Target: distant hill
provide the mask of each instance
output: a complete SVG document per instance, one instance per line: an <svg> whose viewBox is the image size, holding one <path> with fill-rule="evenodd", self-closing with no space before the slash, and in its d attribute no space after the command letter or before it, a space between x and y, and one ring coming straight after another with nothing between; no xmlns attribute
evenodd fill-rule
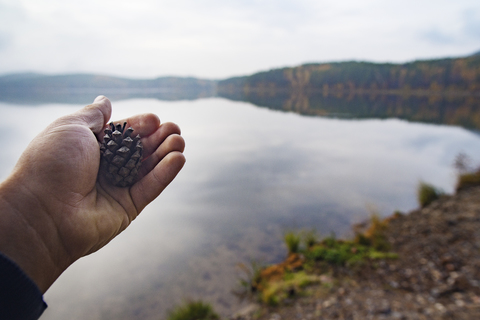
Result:
<svg viewBox="0 0 480 320"><path fill-rule="evenodd" d="M113 98L121 99L139 97L149 97L164 100L195 99L214 96L216 91L216 81L207 80L190 77L162 77L154 79L131 79L91 74L46 75L33 73L20 73L0 76L0 100L18 103L64 102L69 103L85 103L99 94L103 94Z"/></svg>
<svg viewBox="0 0 480 320"><path fill-rule="evenodd" d="M140 80L90 74L45 75L32 73L24 73L22 74L15 74L0 76L0 89L5 90L19 88L35 90L36 89L85 89L89 88L94 89L196 89L214 89L215 85L215 81L194 78L190 77L186 78L178 77L163 77L154 79Z"/></svg>
<svg viewBox="0 0 480 320"><path fill-rule="evenodd" d="M311 63L295 67L275 69L254 74L249 76L230 78L218 82L218 95L227 96L240 93L248 95L253 92L279 92L283 91L304 92L322 91L327 92L356 92L389 91L393 92L424 91L441 93L448 92L459 92L480 94L480 55L476 54L468 57L416 61L403 64L362 62L356 61L324 63Z"/></svg>
<svg viewBox="0 0 480 320"><path fill-rule="evenodd" d="M121 99L138 97L165 100L194 99L206 97L219 96L235 100L256 101L266 100L270 106L282 97L300 96L308 98L313 95L321 94L325 97L334 94L377 94L428 95L435 94L471 95L480 96L480 51L468 57L415 61L402 64L355 61L305 64L299 66L274 69L245 76L235 77L217 81L186 77L162 77L154 79L133 79L91 74L48 75L33 73L22 73L0 76L0 101L20 103L64 102L85 103L99 94L104 94L114 99Z"/></svg>

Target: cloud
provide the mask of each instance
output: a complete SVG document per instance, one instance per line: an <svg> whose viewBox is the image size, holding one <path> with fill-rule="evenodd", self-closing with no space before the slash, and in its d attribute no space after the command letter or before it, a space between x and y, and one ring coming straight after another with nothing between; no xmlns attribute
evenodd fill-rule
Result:
<svg viewBox="0 0 480 320"><path fill-rule="evenodd" d="M431 42L435 44L451 44L455 42L456 40L454 36L446 34L446 33L441 30L437 29L433 29L429 31L428 31L423 34L423 36L426 40Z"/></svg>
<svg viewBox="0 0 480 320"><path fill-rule="evenodd" d="M480 40L480 10L470 9L472 10L466 10L464 15L465 23L464 28L464 32L469 36L477 40Z"/></svg>
<svg viewBox="0 0 480 320"><path fill-rule="evenodd" d="M432 28L422 33L421 37L430 43L441 46L461 46L467 43L474 43L480 41L480 9L472 8L464 9L456 13L452 12L453 20L450 16L451 21L439 21L435 23L431 23ZM478 43L476 47L471 50L478 48Z"/></svg>
<svg viewBox="0 0 480 320"><path fill-rule="evenodd" d="M29 70L52 73L67 72L97 72L123 76L152 77L163 75L188 75L215 78L246 74L275 67L300 64L305 62L356 59L376 61L403 61L430 56L452 55L478 50L478 13L465 16L464 11L478 12L480 5L472 0L459 0L454 3L449 0L423 1L406 0L401 2L374 0L355 1L313 0L234 0L230 1L212 0L141 0L133 1L95 0L0 0L0 33L3 37L3 49L0 53L0 73Z"/></svg>
<svg viewBox="0 0 480 320"><path fill-rule="evenodd" d="M1 51L5 50L8 46L10 42L10 38L7 35L0 33L0 51Z"/></svg>

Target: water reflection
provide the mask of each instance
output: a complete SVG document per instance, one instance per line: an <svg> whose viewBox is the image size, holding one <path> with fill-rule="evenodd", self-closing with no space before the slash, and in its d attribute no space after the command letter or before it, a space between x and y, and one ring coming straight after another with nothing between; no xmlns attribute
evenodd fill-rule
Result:
<svg viewBox="0 0 480 320"><path fill-rule="evenodd" d="M210 88L194 88L187 90L183 89L173 90L170 88L152 88L146 89L124 88L115 89L109 88L80 88L60 89L50 90L46 89L36 90L31 89L23 90L21 88L17 90L7 91L5 90L0 92L0 102L9 103L19 105L35 105L56 103L57 104L78 104L85 105L92 102L99 94L107 96L113 101L141 98L145 99L150 98L165 101L190 100L212 97L215 93L214 89Z"/></svg>
<svg viewBox="0 0 480 320"><path fill-rule="evenodd" d="M88 104L100 93L106 95L113 101L136 99L154 99L166 101L195 100L216 97L226 98L230 100L248 102L260 107L264 107L275 110L298 113L303 115L355 119L381 119L394 118L417 122L439 124L456 125L472 130L480 131L480 95L453 94L445 95L439 92L410 93L406 91L402 93L382 91L360 92L350 91L316 91L266 90L254 89L246 91L238 90L218 90L213 81L210 85L185 88L180 87L176 88L75 88L50 90L44 88L38 89L33 88L10 90L3 90L0 95L0 102L13 103L19 105L33 105L53 103L72 104Z"/></svg>
<svg viewBox="0 0 480 320"><path fill-rule="evenodd" d="M233 100L250 102L258 106L265 107L276 110L288 111L306 115L334 117L355 119L378 118L376 119L395 118L418 122L441 124L456 125L469 129L480 130L480 95L444 95L440 93L408 94L394 94L386 92L357 93L353 92L325 92L319 91L306 93L302 91L269 91L255 90L247 92L241 91L220 92L221 96Z"/></svg>
<svg viewBox="0 0 480 320"><path fill-rule="evenodd" d="M113 119L125 118L133 113L154 112L163 120L179 123L186 141L186 166L172 185L142 213L126 231L100 251L79 261L66 271L45 295L49 306L42 320L69 319L159 319L167 309L186 298L202 298L213 303L223 315L238 307L239 302L231 292L237 284L235 264L255 259L270 262L283 258L285 250L281 242L282 232L288 228L314 227L324 235L334 231L339 235L347 233L351 224L367 217L367 207L374 204L383 216L397 210L409 210L416 207L415 189L420 179L452 192L455 177L452 166L456 153L465 152L475 159L480 159L480 137L472 132L458 127L411 123L397 119L381 120L352 120L311 117L259 108L249 103L213 98L191 101L161 101L154 99L133 99L114 102ZM10 171L20 153L37 132L57 116L75 111L80 105L53 104L40 106L0 104L5 136L11 137L0 158L3 178Z"/></svg>

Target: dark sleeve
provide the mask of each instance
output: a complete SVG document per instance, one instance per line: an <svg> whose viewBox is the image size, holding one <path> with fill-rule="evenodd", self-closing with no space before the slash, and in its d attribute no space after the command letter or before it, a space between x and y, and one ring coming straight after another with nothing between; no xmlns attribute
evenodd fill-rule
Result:
<svg viewBox="0 0 480 320"><path fill-rule="evenodd" d="M0 252L0 319L17 320L35 320L39 318L47 306L39 289L33 281L12 261Z"/></svg>

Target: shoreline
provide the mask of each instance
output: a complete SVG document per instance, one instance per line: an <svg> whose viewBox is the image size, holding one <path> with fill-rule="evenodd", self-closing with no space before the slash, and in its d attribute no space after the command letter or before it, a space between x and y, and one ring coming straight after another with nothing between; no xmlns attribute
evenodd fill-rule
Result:
<svg viewBox="0 0 480 320"><path fill-rule="evenodd" d="M480 318L480 187L476 186L461 190L453 195L445 195L424 208L414 210L406 214L397 214L389 218L386 234L392 252L398 253L398 259L373 260L356 267L332 266L329 272L321 275L318 283L307 287L303 293L284 300L277 306L252 303L229 318L237 320L326 319L468 319Z"/></svg>

